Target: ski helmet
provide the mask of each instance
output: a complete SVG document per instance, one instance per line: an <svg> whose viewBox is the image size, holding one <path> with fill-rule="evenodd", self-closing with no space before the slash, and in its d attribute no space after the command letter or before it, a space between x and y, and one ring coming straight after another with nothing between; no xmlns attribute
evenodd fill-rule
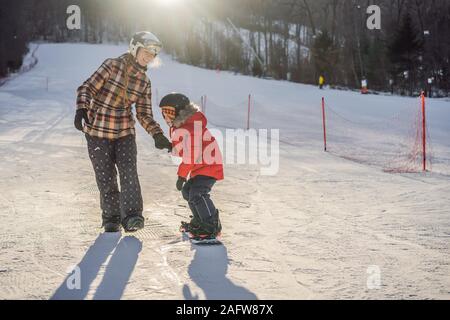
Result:
<svg viewBox="0 0 450 320"><path fill-rule="evenodd" d="M160 52L162 48L162 44L160 40L152 33L147 31L142 31L134 34L130 42L129 47L129 51L132 56L136 58L137 54L139 48L144 48L146 49L156 56Z"/></svg>
<svg viewBox="0 0 450 320"><path fill-rule="evenodd" d="M190 101L188 97L182 94L178 93L170 93L162 98L159 105L160 108L167 107L173 107L178 111L183 108L190 104Z"/></svg>

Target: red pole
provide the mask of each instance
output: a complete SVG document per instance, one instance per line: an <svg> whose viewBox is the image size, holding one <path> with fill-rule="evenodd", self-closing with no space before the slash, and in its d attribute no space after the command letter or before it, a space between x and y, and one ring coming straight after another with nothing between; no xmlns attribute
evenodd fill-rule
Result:
<svg viewBox="0 0 450 320"><path fill-rule="evenodd" d="M422 105L422 128L423 156L423 171L426 171L426 123L425 104L425 96L423 91L421 95Z"/></svg>
<svg viewBox="0 0 450 320"><path fill-rule="evenodd" d="M250 126L250 116L251 100L251 94L249 94L248 101L248 110L247 125L247 130L249 130Z"/></svg>
<svg viewBox="0 0 450 320"><path fill-rule="evenodd" d="M327 149L326 132L325 109L325 101L323 96L322 99L322 112L323 124L324 142L324 150L326 153Z"/></svg>

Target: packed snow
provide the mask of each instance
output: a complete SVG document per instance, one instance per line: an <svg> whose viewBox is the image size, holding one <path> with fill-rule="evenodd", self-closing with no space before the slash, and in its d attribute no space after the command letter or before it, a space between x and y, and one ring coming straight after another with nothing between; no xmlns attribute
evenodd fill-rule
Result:
<svg viewBox="0 0 450 320"><path fill-rule="evenodd" d="M256 129L279 129L279 151L272 150L271 156L279 157L279 171L273 175L264 175L257 164L225 164L225 179L214 186L212 197L220 210L223 227L222 246L194 246L178 233L179 221L188 219L189 208L175 187L176 167L169 154L156 149L152 138L137 124L138 166L144 201L145 228L134 234L102 234L98 192L84 136L73 127L76 89L106 58L118 56L127 50L124 45L40 44L35 54L39 62L30 71L13 76L0 89L0 211L2 222L0 229L0 299L323 299L450 299L450 104L448 100L431 99L427 101L428 128L433 148L434 167L431 172L394 174L385 172L381 166L344 159L339 153L323 152L321 102L322 95L334 111L355 122L376 123L417 107L418 99L383 95L362 95L351 91L320 90L314 86L262 79L198 68L173 61L169 55L161 55L162 65L148 72L153 88L153 102L172 91L183 92L200 104L200 97L206 95L206 113L210 128L223 133L232 128L246 128L249 93L252 101L250 127ZM382 137L393 140L395 128L386 131L382 125L376 138L361 125L350 128L356 138L364 135L364 149L370 151L371 157L383 157ZM168 133L156 104L153 109L155 117ZM353 148L351 138L348 142L350 152L360 152L362 146Z"/></svg>

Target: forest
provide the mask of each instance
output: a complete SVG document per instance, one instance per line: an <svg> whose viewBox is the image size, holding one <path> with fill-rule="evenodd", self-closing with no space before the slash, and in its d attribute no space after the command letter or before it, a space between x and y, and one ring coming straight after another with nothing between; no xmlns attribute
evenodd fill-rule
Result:
<svg viewBox="0 0 450 320"><path fill-rule="evenodd" d="M369 89L374 92L385 91L403 95L417 95L423 89L439 97L448 96L450 91L449 75L450 69L450 0L228 0L185 0L171 1L171 5L162 0L15 0L2 0L0 11L0 79L20 70L29 42L127 43L135 31L147 30L156 34L163 42L165 51L179 61L205 68L231 71L242 74L317 85L319 76L324 76L327 84L334 88L360 90L362 80L367 81ZM79 5L81 16L81 28L72 30L67 27L67 20L70 16L66 9L71 5ZM371 5L379 6L381 21L380 29L370 30L366 24L371 15L366 10Z"/></svg>

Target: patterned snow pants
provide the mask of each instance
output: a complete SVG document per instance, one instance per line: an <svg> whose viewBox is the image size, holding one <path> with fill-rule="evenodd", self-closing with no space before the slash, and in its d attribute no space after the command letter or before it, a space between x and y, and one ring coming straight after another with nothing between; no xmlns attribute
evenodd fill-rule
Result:
<svg viewBox="0 0 450 320"><path fill-rule="evenodd" d="M134 135L130 135L114 140L92 137L86 134L89 155L94 169L97 185L100 192L100 204L102 211L102 216L103 224L110 222L126 224L128 218L135 216L142 216L143 207L143 203L137 171L137 149ZM118 170L120 179L120 192L118 187L116 166Z"/></svg>

